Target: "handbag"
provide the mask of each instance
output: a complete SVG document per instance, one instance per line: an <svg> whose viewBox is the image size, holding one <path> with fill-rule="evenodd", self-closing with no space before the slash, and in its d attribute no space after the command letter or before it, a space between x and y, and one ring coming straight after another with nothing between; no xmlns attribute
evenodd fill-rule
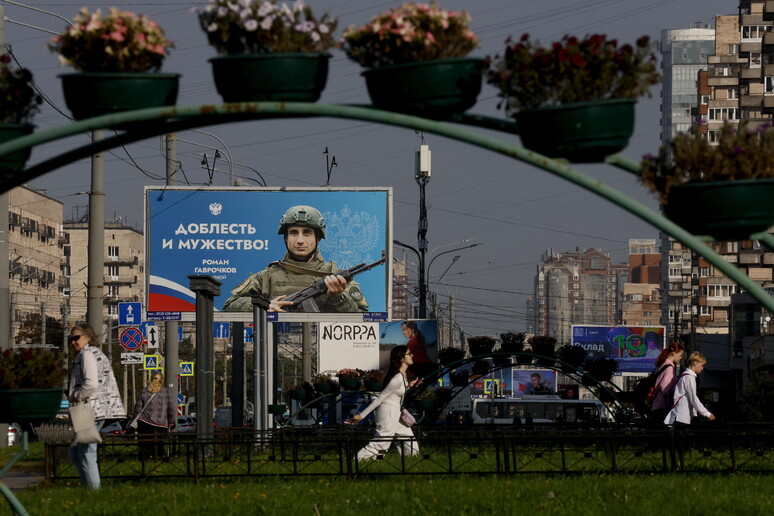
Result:
<svg viewBox="0 0 774 516"><path fill-rule="evenodd" d="M98 430L95 424L95 414L91 403L87 400L76 403L71 403L69 409L72 424L75 434L75 438L72 445L82 444L101 443L102 439Z"/></svg>
<svg viewBox="0 0 774 516"><path fill-rule="evenodd" d="M407 427L413 426L416 422L414 416L406 408L402 408L399 420L401 424Z"/></svg>
<svg viewBox="0 0 774 516"><path fill-rule="evenodd" d="M152 400L155 397L156 393L153 393L151 397L140 412L129 422L127 426L135 430L138 428L138 420L141 415L145 412L145 410Z"/></svg>

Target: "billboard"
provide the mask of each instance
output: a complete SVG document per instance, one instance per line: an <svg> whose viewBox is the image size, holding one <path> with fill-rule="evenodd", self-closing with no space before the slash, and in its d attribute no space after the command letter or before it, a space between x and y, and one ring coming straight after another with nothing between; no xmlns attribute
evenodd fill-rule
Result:
<svg viewBox="0 0 774 516"><path fill-rule="evenodd" d="M648 373L652 371L658 356L665 345L665 326L638 327L634 326L608 326L572 325L573 344L584 347L587 351L590 358L606 357L615 359L618 363L618 373Z"/></svg>
<svg viewBox="0 0 774 516"><path fill-rule="evenodd" d="M438 328L436 320L407 320L403 321L394 321L387 323L379 323L379 368L386 372L389 366L390 351L397 345L407 345L413 354L414 364L412 368L416 375L423 376L437 369Z"/></svg>
<svg viewBox="0 0 774 516"><path fill-rule="evenodd" d="M319 323L318 328L318 371L337 371L344 368L360 369L365 371L379 368L379 323L340 323Z"/></svg>
<svg viewBox="0 0 774 516"><path fill-rule="evenodd" d="M512 397L523 397L526 395L551 395L556 394L557 386L557 371L546 369L528 369L512 368Z"/></svg>
<svg viewBox="0 0 774 516"><path fill-rule="evenodd" d="M214 300L214 310L246 314L252 312L251 297L256 293L267 301L300 290L317 281L323 281L323 293L314 297L312 307L295 303L301 311L283 312L269 310L271 321L388 321L391 299L391 266L391 252L392 230L391 215L392 193L390 188L297 189L205 187L146 187L146 310L150 313L195 312L195 294L189 289L190 275L209 276L221 282L220 293ZM285 236L278 233L282 220L307 221L306 226L313 226L317 220L314 209L324 218L325 234L316 244L322 258L315 261L288 261ZM383 257L385 261L355 276L342 295L328 296L323 278L332 268L332 261L339 270L378 263ZM241 319L235 315L215 314L218 319ZM289 210L294 207L311 207L312 210ZM294 218L283 218L292 212Z"/></svg>

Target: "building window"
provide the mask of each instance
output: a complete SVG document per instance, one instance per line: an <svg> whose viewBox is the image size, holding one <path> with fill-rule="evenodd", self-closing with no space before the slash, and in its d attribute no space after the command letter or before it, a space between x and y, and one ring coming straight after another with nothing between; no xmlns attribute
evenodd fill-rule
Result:
<svg viewBox="0 0 774 516"><path fill-rule="evenodd" d="M109 285L108 288L108 296L111 297L117 298L119 295L119 286L117 285Z"/></svg>
<svg viewBox="0 0 774 516"><path fill-rule="evenodd" d="M711 96L704 94L702 96L701 94L700 103L703 105L707 105Z"/></svg>
<svg viewBox="0 0 774 516"><path fill-rule="evenodd" d="M118 259L119 255L119 247L117 246L108 246L108 255L110 259L114 261Z"/></svg>
<svg viewBox="0 0 774 516"><path fill-rule="evenodd" d="M730 295L736 293L736 284L730 285L707 285L707 299L717 299L730 300Z"/></svg>
<svg viewBox="0 0 774 516"><path fill-rule="evenodd" d="M741 36L743 40L760 40L765 32L771 31L771 26L759 25L743 25L741 28Z"/></svg>
<svg viewBox="0 0 774 516"><path fill-rule="evenodd" d="M710 268L708 267L700 267L699 270L699 275L702 277L709 277L710 275Z"/></svg>
<svg viewBox="0 0 774 516"><path fill-rule="evenodd" d="M751 52L750 54L749 63L749 67L752 68L760 68L761 66L762 59L761 57L761 53L757 52Z"/></svg>
<svg viewBox="0 0 774 516"><path fill-rule="evenodd" d="M727 99L731 99L731 100L739 98L738 97L738 93L737 89L733 88L726 89L727 93Z"/></svg>
<svg viewBox="0 0 774 516"><path fill-rule="evenodd" d="M738 55L739 51L739 44L729 44L728 47L728 54L731 55Z"/></svg>
<svg viewBox="0 0 774 516"><path fill-rule="evenodd" d="M108 307L108 313L111 317L116 318L118 317L118 304L109 304Z"/></svg>
<svg viewBox="0 0 774 516"><path fill-rule="evenodd" d="M709 306L702 305L698 308L700 308L700 315L708 316L711 315L711 311Z"/></svg>
<svg viewBox="0 0 774 516"><path fill-rule="evenodd" d="M738 120L738 108L709 108L708 113L708 119L721 121L726 120Z"/></svg>
<svg viewBox="0 0 774 516"><path fill-rule="evenodd" d="M111 265L107 267L107 275L113 277L117 277L119 274L119 266L113 265Z"/></svg>
<svg viewBox="0 0 774 516"><path fill-rule="evenodd" d="M718 144L719 142L720 135L721 131L719 130L708 130L707 136L707 140L712 144Z"/></svg>
<svg viewBox="0 0 774 516"><path fill-rule="evenodd" d="M669 278L673 278L677 277L678 278L682 277L682 272L681 268L669 268L668 272Z"/></svg>

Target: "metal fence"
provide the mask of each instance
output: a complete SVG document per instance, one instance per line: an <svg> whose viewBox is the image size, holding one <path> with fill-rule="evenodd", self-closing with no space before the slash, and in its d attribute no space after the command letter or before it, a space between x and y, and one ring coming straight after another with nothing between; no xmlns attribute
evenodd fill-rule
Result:
<svg viewBox="0 0 774 516"><path fill-rule="evenodd" d="M482 426L469 427L445 426L415 428L420 452L414 456L403 456L394 445L388 453L373 460L357 461L356 453L374 437L370 430L350 427L283 429L258 434L240 429L218 433L211 439L202 440L191 434L170 434L157 443L161 449L157 458L141 453L141 445L150 443L135 435L108 437L98 450L102 479L190 479L195 482L205 478L279 476L340 476L348 478L381 475L446 475L469 474L483 475L635 473L642 474L673 472L735 472L774 473L774 430L773 426L733 426L697 425L681 432L635 429L520 429ZM69 458L68 444L46 444L46 478L53 481L78 478Z"/></svg>

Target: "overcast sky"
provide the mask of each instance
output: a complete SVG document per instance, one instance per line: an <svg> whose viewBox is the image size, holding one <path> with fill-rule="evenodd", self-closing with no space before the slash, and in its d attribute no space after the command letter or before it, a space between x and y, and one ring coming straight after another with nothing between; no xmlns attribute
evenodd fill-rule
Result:
<svg viewBox="0 0 774 516"><path fill-rule="evenodd" d="M620 262L625 261L628 238L656 238L657 230L600 198L531 166L429 133L424 136L433 153L432 179L426 189L429 209L429 260L466 238L484 245L438 257L430 271L431 288L446 306L448 294L456 294L459 324L468 334L492 334L526 328L526 295L531 293L537 262L547 249L599 248ZM234 162L248 166L233 169L253 185L257 169L270 186L323 186L326 180L325 147L337 158L330 183L334 186L390 186L394 188L394 233L397 240L416 245L419 191L413 177L415 152L421 141L412 130L338 119L250 121L200 128L215 137L192 131L179 132L177 152L186 180L193 186L207 182L207 172L200 164L204 152L212 159L213 147L224 149L215 136L225 142ZM484 57L502 52L506 37L527 32L547 44L569 34L603 33L629 44L645 33L658 42L661 30L693 27L696 22L713 27L715 14L736 14L737 0L454 0L440 3L445 9L468 9L482 46L471 55ZM178 105L197 105L221 102L213 84L209 58L216 56L191 9L204 7L205 2L129 0L125 1L77 3L65 0L35 0L26 3L71 19L82 5L105 10L112 5L147 14L161 25L175 46L161 71L182 74ZM116 149L106 155L106 216L140 228L143 223L143 186L164 184L165 165L159 137ZM6 22L5 40L21 64L33 72L35 81L55 108L47 105L34 121L39 132L68 124L58 74L73 71L59 66L57 57L45 48L51 34ZM29 183L64 203L64 218L76 218L85 214L91 173L87 158ZM341 51L333 49L328 83L320 103L370 103L359 66L349 61ZM638 102L635 135L623 155L635 159L658 149L660 105L658 88L653 88L653 97ZM321 0L310 3L318 15L327 10L339 20L338 36L348 25L364 25L371 17L401 2L366 0ZM632 175L605 165L583 165L574 167L656 209L657 203ZM0 1L7 18L60 33L66 24L58 18ZM86 142L86 134L35 148L29 165ZM485 84L477 104L470 112L500 117L495 90ZM456 253L461 255L438 284L432 283L445 271ZM218 174L213 184L227 186L227 174ZM492 133L496 138L518 142L518 137ZM218 160L218 169L227 170L226 163Z"/></svg>

